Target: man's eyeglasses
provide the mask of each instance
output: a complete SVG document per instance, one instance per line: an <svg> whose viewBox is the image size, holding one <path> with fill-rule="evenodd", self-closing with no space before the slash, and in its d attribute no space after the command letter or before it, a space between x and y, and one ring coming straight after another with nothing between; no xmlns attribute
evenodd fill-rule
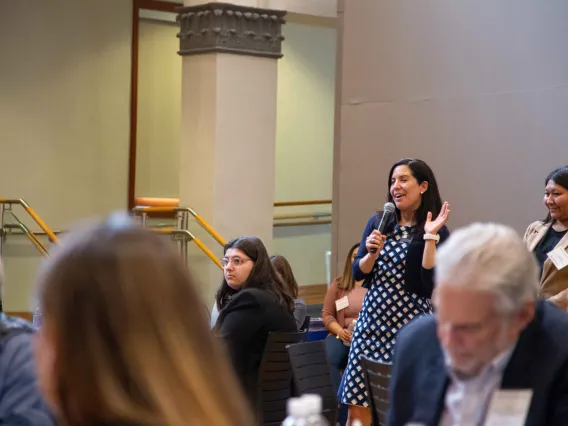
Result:
<svg viewBox="0 0 568 426"><path fill-rule="evenodd" d="M227 267L231 262L234 266L240 266L248 261L252 260L248 258L234 257L232 258L225 258L221 259L221 264L223 268Z"/></svg>

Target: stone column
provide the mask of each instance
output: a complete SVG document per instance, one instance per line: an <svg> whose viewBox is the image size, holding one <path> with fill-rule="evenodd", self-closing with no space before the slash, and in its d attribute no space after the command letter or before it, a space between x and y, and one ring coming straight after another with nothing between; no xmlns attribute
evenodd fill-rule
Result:
<svg viewBox="0 0 568 426"><path fill-rule="evenodd" d="M178 16L180 24L180 53L183 57L182 86L182 119L180 161L180 205L193 207L227 240L244 235L252 235L260 237L270 251L272 239L275 166L276 110L277 100L277 61L281 56L281 28L285 12L256 8L257 1L251 0L237 4L213 3L198 5L193 1L186 1ZM222 279L222 272L194 246L190 246L189 267L201 286L205 302L211 307L214 294ZM218 258L222 256L222 248L203 232L196 232L214 251Z"/></svg>

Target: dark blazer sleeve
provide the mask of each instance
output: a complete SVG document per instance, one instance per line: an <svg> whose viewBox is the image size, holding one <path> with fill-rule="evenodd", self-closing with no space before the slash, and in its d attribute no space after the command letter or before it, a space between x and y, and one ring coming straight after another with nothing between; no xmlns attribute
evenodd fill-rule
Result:
<svg viewBox="0 0 568 426"><path fill-rule="evenodd" d="M219 334L224 341L230 358L234 367L236 374L243 383L246 379L246 367L248 363L250 344L261 327L261 322L257 320L262 314L262 307L258 300L250 293L244 291L237 296L223 309Z"/></svg>
<svg viewBox="0 0 568 426"><path fill-rule="evenodd" d="M401 390L399 389L404 389L408 385L403 373L408 366L404 359L403 353L407 351L404 338L403 340L400 331L397 337L396 347L393 354L393 358L391 370L391 376L389 380L389 405L387 417L387 426L398 426L402 425L401 413L406 409L406 398L400 398ZM410 371L412 371L412 366L410 366Z"/></svg>
<svg viewBox="0 0 568 426"><path fill-rule="evenodd" d="M416 344L416 338L414 330L416 327L416 321L412 321L402 328L397 335L396 344L393 353L390 382L389 380L389 407L387 415L387 426L403 426L408 420L415 407L414 395L412 391L416 378L419 373L416 370L421 355L426 348Z"/></svg>
<svg viewBox="0 0 568 426"><path fill-rule="evenodd" d="M568 420L568 365L564 365L560 373L558 376L556 385L551 388L555 390L551 394L550 406L545 410L549 413L546 420L546 424L552 426L559 426L566 425Z"/></svg>
<svg viewBox="0 0 568 426"><path fill-rule="evenodd" d="M371 273L366 274L362 272L359 266L359 262L362 258L368 254L366 247L366 241L367 237L371 234L375 226L377 219L377 214L373 214L369 219L365 227L357 253L352 265L352 269L353 277L355 281L360 281L369 277Z"/></svg>
<svg viewBox="0 0 568 426"><path fill-rule="evenodd" d="M434 286L434 278L435 268L427 269L422 266L422 262L425 245L424 240L413 240L409 246L407 254L405 286L406 290L410 292L426 298L431 298ZM438 247L446 241L450 234L449 229L445 226L439 230L440 239Z"/></svg>
<svg viewBox="0 0 568 426"><path fill-rule="evenodd" d="M394 349L391 373L389 384L389 407L386 426L400 426L412 423L428 425L438 425L444 408L444 398L449 381L446 371L443 354L439 345L436 333L436 321L434 315L426 315L411 321L398 332Z"/></svg>

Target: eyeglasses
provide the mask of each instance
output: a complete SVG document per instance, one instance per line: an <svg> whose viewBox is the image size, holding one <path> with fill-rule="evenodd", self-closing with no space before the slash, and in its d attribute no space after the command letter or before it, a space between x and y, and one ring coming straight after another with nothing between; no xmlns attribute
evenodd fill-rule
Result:
<svg viewBox="0 0 568 426"><path fill-rule="evenodd" d="M252 261L252 259L248 258L235 257L231 258L225 258L221 259L221 264L223 268L227 267L231 262L234 266L240 266L248 261Z"/></svg>

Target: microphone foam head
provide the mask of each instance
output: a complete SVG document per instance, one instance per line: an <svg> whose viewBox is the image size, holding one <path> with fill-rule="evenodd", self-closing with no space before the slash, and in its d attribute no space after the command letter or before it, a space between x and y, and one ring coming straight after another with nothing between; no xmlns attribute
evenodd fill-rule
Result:
<svg viewBox="0 0 568 426"><path fill-rule="evenodd" d="M391 202L387 202L386 204L385 202L384 208L383 210L386 215L388 213L391 214L395 212L395 205Z"/></svg>

